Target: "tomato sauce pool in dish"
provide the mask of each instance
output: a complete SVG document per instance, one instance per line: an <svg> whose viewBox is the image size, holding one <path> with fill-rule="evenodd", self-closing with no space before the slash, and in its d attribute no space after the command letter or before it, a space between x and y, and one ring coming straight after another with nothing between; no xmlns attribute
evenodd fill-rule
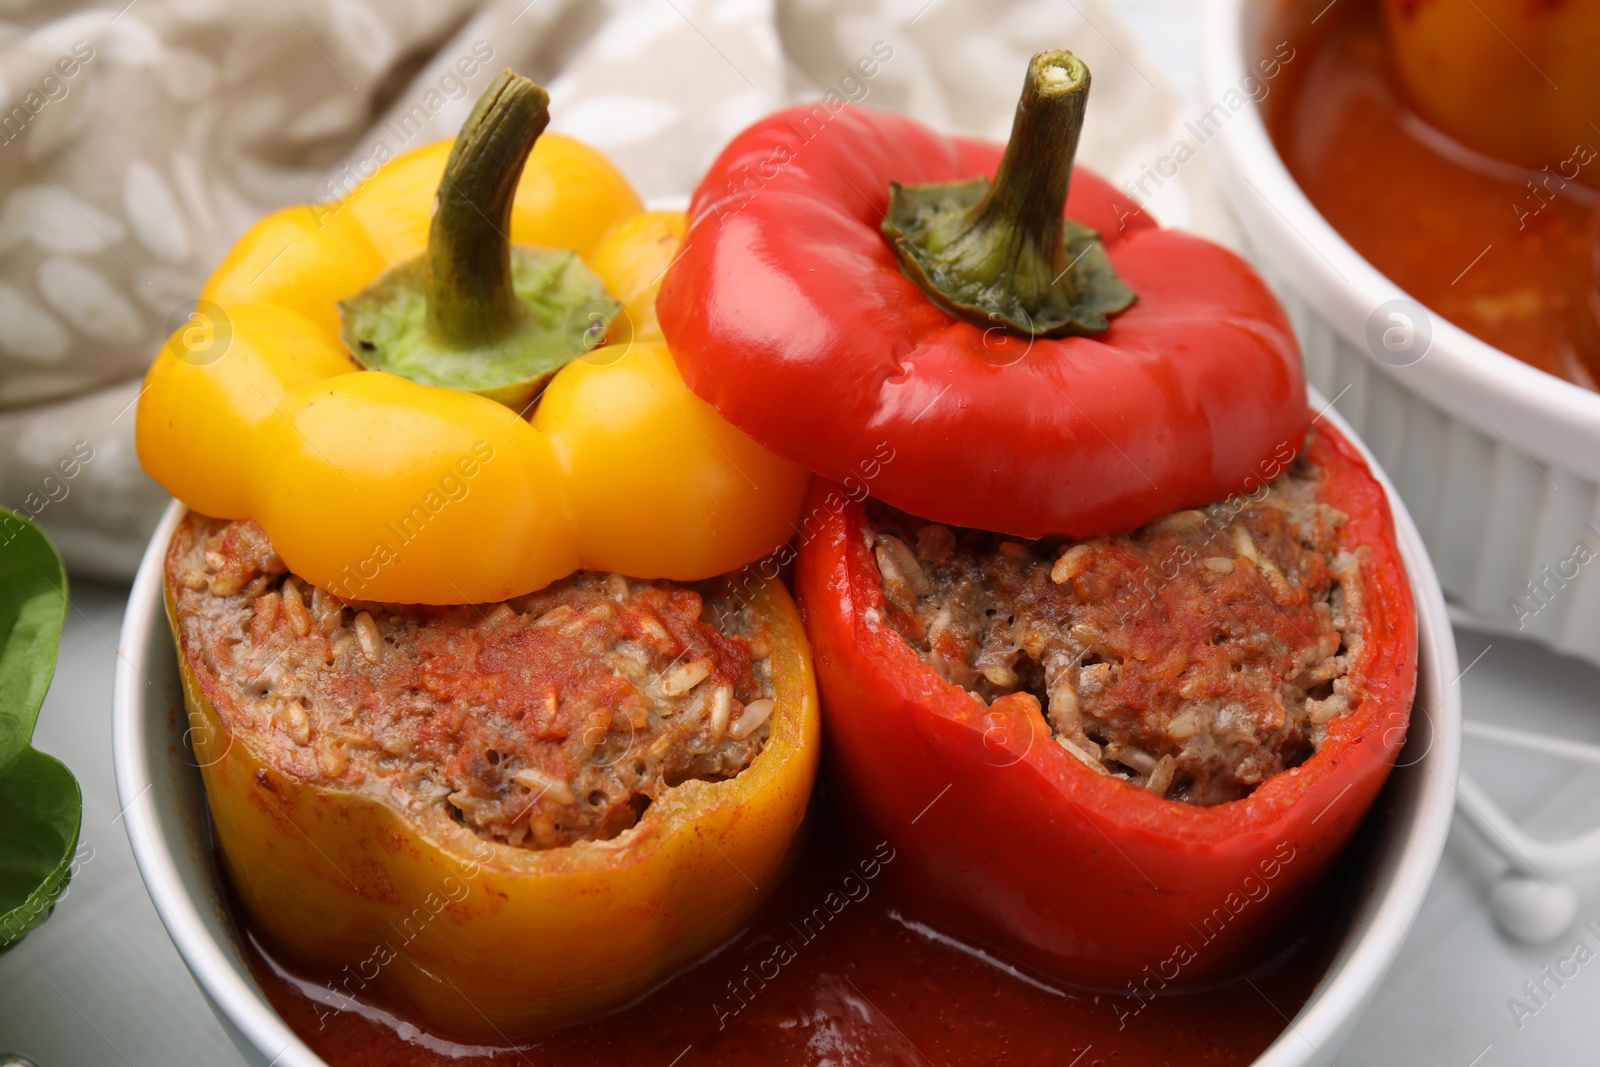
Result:
<svg viewBox="0 0 1600 1067"><path fill-rule="evenodd" d="M1309 39L1295 41L1299 56L1286 66L1284 87L1265 100L1268 129L1290 172L1316 208L1361 255L1430 310L1516 358L1592 390L1600 379L1600 360L1586 316L1589 289L1596 283L1590 263L1595 235L1591 225L1595 195L1590 187L1600 176L1600 131L1565 159L1550 159L1545 171L1534 171L1478 155L1427 124L1404 103L1392 72L1392 56L1377 4L1346 2L1329 11Z"/></svg>
<svg viewBox="0 0 1600 1067"><path fill-rule="evenodd" d="M245 928L253 972L272 1005L309 1046L334 1067L470 1067L527 1064L551 1067L609 1062L705 1067L757 1063L783 1065L1011 1064L1068 1067L1164 1067L1249 1064L1278 1036L1311 994L1333 953L1345 908L1347 878L1330 878L1320 920L1282 954L1226 985L1188 995L1106 995L1059 989L1031 980L920 925L899 905L892 886L895 858L891 847L852 841L823 791L816 796L804 844L778 890L744 931L720 951L622 1011L552 1031L513 1049L467 1048L421 1034L415 1027L371 1003L354 1004L338 991L349 975L311 975L288 970ZM1340 869L1359 861L1359 843Z"/></svg>

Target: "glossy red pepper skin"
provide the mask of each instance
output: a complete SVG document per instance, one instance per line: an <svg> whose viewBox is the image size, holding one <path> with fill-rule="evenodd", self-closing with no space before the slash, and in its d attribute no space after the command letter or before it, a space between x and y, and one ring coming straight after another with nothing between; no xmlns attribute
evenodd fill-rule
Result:
<svg viewBox="0 0 1600 1067"><path fill-rule="evenodd" d="M1005 696L989 706L940 678L886 622L879 573L863 535L864 513L837 485L816 485L808 524L817 531L800 549L795 582L814 649L824 708L824 734L845 793L871 830L898 850L897 872L916 897L921 916L958 937L996 950L1027 969L1077 985L1127 992L1207 983L1261 962L1290 941L1321 876L1363 820L1402 746L1416 682L1416 627L1411 593L1383 492L1352 445L1324 425L1313 436L1308 455L1324 472L1319 498L1348 513L1339 545L1362 552L1365 639L1357 668L1366 676L1365 696L1330 726L1328 739L1306 763L1271 778L1244 799L1206 808L1162 799L1137 786L1089 771L1055 743L1033 701Z"/></svg>
<svg viewBox="0 0 1600 1067"><path fill-rule="evenodd" d="M1307 421L1300 354L1282 309L1257 274L1236 255L1202 238L1158 227L1133 201L1081 166L1074 173L1065 213L1102 234L1111 262L1139 299L1099 336L1033 340L959 321L935 307L903 273L880 230L890 182L929 183L994 174L1002 146L941 135L903 117L848 106L818 127L818 109L777 112L741 133L713 164L694 196L685 248L658 295L658 316L687 385L734 424L774 452L841 481L886 441L897 457L872 484L872 493L904 510L932 520L1032 537L1050 533L1083 536L1135 528L1162 515L1241 492L1256 466L1282 442L1300 440Z"/></svg>

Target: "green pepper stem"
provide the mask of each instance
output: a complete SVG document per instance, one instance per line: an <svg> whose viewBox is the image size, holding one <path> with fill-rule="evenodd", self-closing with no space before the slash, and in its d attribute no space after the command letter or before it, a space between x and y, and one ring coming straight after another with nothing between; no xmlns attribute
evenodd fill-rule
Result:
<svg viewBox="0 0 1600 1067"><path fill-rule="evenodd" d="M516 330L526 314L513 289L510 231L513 199L529 152L549 122L548 95L542 87L508 69L501 72L480 97L456 140L440 182L429 236L426 328L439 345L450 348L466 349L487 347Z"/></svg>
<svg viewBox="0 0 1600 1067"><path fill-rule="evenodd" d="M1109 317L1134 303L1135 296L1114 273L1096 232L1062 216L1090 88L1089 68L1068 51L1040 52L1031 60L1006 150L994 178L914 186L891 183L890 206L882 229L895 247L904 271L934 302L953 315L984 326L1000 324L1032 337L1096 333L1109 328Z"/></svg>
<svg viewBox="0 0 1600 1067"><path fill-rule="evenodd" d="M440 180L427 251L387 270L358 293L340 301L341 336L352 356L364 367L387 371L423 384L468 390L525 413L559 368L595 347L621 306L573 250L510 244L512 204L528 157L548 121L548 96L540 86L507 70L497 76L478 101L456 141Z"/></svg>
<svg viewBox="0 0 1600 1067"><path fill-rule="evenodd" d="M1063 256L1063 211L1086 110L1091 78L1088 68L1068 51L1036 54L1030 64L1006 149L989 189L973 213L972 226L976 231L997 227L1012 237L1014 262L1022 253L1022 245L1029 244L1053 264ZM1031 279L1017 277L1015 281L1024 284Z"/></svg>

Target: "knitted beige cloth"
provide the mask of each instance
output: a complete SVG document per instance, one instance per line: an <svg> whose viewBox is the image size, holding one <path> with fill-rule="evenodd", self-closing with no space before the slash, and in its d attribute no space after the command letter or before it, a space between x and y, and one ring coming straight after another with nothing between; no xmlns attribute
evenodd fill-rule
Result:
<svg viewBox="0 0 1600 1067"><path fill-rule="evenodd" d="M772 108L834 92L852 104L900 110L946 130L1004 138L1030 54L1068 46L1094 71L1093 102L1079 158L1117 181L1136 179L1180 138L1183 117L1152 63L1097 0L511 0L117 0L108 4L0 0L0 247L0 502L39 517L80 576L129 577L167 498L138 468L132 437L139 378L183 305L236 237L259 215L288 203L336 198L391 155L453 133L490 77L508 65L551 89L553 127L608 152L648 200L681 201L724 142ZM1229 240L1232 232L1202 166L1186 164L1152 205L1165 221Z"/></svg>

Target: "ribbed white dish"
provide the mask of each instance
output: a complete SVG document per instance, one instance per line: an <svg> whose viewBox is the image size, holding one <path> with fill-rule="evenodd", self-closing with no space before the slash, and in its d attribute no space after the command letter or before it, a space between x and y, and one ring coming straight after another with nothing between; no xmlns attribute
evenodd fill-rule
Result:
<svg viewBox="0 0 1600 1067"><path fill-rule="evenodd" d="M1304 349L1308 376L1350 422L1391 478L1422 534L1444 589L1480 625L1540 639L1559 650L1600 664L1600 396L1530 367L1418 307L1417 325L1431 328L1431 347L1413 364L1400 357L1379 360L1368 327L1383 304L1410 298L1350 247L1319 214L1293 180L1270 141L1256 103L1248 101L1206 146L1264 272L1287 306ZM1207 104L1222 100L1297 21L1303 26L1331 6L1322 0L1206 0L1202 18L1202 75ZM1595 560L1584 565L1575 549L1581 540Z"/></svg>

